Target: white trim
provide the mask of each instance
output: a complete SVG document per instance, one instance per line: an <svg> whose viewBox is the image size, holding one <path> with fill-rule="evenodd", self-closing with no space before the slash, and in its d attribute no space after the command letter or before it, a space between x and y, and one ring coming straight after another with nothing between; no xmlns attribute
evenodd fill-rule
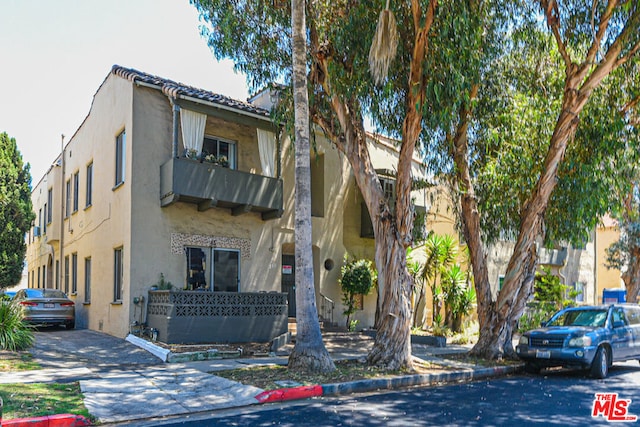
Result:
<svg viewBox="0 0 640 427"><path fill-rule="evenodd" d="M126 341L127 341L147 351L160 359L164 362L167 362L168 356L170 353L170 349L165 349L154 344L146 340L130 334L126 337Z"/></svg>

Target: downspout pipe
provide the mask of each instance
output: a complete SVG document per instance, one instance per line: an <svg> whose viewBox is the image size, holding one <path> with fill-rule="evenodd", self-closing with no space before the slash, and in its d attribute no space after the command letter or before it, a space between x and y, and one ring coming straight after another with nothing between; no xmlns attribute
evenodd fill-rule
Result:
<svg viewBox="0 0 640 427"><path fill-rule="evenodd" d="M65 231L64 227L65 211L66 207L65 206L66 197L65 192L65 166L64 134L61 135L61 167L60 190L60 223L59 256L59 266L58 270L59 280L59 290L65 289L64 286L64 241Z"/></svg>
<svg viewBox="0 0 640 427"><path fill-rule="evenodd" d="M172 155L173 159L178 157L178 147L179 131L180 109L179 105L175 101L175 97L170 96L168 97L172 107L173 117L173 126Z"/></svg>

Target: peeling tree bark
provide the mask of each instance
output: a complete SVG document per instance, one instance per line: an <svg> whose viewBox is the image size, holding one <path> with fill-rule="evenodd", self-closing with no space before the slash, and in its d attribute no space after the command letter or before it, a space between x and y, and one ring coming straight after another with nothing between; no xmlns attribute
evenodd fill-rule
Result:
<svg viewBox="0 0 640 427"><path fill-rule="evenodd" d="M479 340L472 350L471 354L492 358L499 358L504 355L513 356L512 333L525 307L526 301L533 291L534 276L537 264L536 242L544 237L543 221L550 197L556 186L558 170L562 162L568 145L575 134L579 120L579 116L594 90L598 87L604 78L638 52L638 43L632 45L625 56L621 56L622 46L638 28L640 17L636 8L632 14L626 27L612 44L598 63L597 55L614 9L617 5L616 1L610 0L601 18L591 47L582 63L578 64L573 62L562 38L560 28L561 23L557 11L557 4L553 1L540 1L546 15L547 23L551 29L565 63L566 74L562 107L552 135L540 178L528 201L522 210L520 228L514 251L508 265L502 290L499 293L496 301L479 307L480 335ZM486 290L482 297L486 298Z"/></svg>
<svg viewBox="0 0 640 427"><path fill-rule="evenodd" d="M436 0L431 0L424 11L418 0L411 0L414 21L415 39L408 83L410 88L406 101L406 112L397 170L395 210L391 210L369 156L361 109L355 100L343 98L332 91L328 62L332 59L330 48L318 42L313 28L310 32L315 65L319 68L312 72L318 84L322 85L328 97L334 116L340 124L340 130L336 132L330 120L326 120L318 114L312 116L334 143L338 149L346 155L371 216L375 238L375 260L378 271L378 284L381 295L381 302L377 307L379 314L376 325L377 331L374 345L368 357L368 363L387 367L391 369L413 369L410 342L411 312L410 300L412 280L407 270L406 251L412 240L413 212L410 193L412 180L411 169L416 144L421 131L422 115L421 107L424 101L423 65L428 46L428 36L435 14Z"/></svg>

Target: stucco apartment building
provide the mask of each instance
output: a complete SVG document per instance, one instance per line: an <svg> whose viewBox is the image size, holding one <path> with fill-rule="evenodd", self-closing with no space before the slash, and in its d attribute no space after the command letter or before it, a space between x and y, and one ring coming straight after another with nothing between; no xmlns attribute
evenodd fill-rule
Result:
<svg viewBox="0 0 640 427"><path fill-rule="evenodd" d="M559 277L561 283L580 294L574 300L579 304L603 304L603 290L608 289L624 289L624 284L621 278L621 271L617 269L610 269L606 267L606 249L620 237L620 231L615 220L606 215L600 223L592 232L589 241L582 247L577 248L570 245L557 244L553 249L538 247L538 258L539 269L546 268L554 275ZM489 248L488 253L488 261L489 277L495 293L501 288L509 259L514 247L515 242L501 242Z"/></svg>
<svg viewBox="0 0 640 427"><path fill-rule="evenodd" d="M278 138L269 111L276 94L266 89L247 103L124 67L114 66L95 94L87 117L31 192L36 220L27 237L27 286L62 289L76 301L76 325L124 337L134 322L146 320L147 311L167 317L159 305L149 307L149 290L163 278L179 291L213 293L285 293L288 301L285 316L295 316L294 201L294 164L292 142L285 136ZM338 279L345 252L360 258L374 259L374 244L370 219L346 159L322 135L316 135L316 151L309 153L311 169L314 278L319 315L326 321L344 324ZM603 287L620 287L620 273L603 269L604 248L615 238L616 228L610 223L594 232L594 239L586 248L541 255L541 263L550 262L565 284L584 287L583 303L600 303ZM418 211L427 212L427 230L455 236L455 220L443 191L435 199L424 190L412 193ZM371 157L389 196L394 192L393 171L398 159L392 141L369 135ZM492 285L497 293L510 254L508 242L490 249L488 256ZM376 297L374 292L363 299L361 309L354 317L363 328L374 324ZM415 178L427 178L417 158L412 171ZM191 305L186 311L200 309Z"/></svg>
<svg viewBox="0 0 640 427"><path fill-rule="evenodd" d="M294 159L290 139L277 137L268 109L274 95L267 90L246 103L121 66L114 66L95 94L88 116L32 191L36 221L27 238L28 287L60 288L76 301L76 325L124 337L145 307L139 303L161 276L179 290L214 292L281 292L289 294L288 316L295 315L294 280ZM313 253L316 294L320 315L335 322L343 322L338 281L344 253L374 259L374 243L367 231L368 216L347 161L327 140L317 136L317 152L310 153L312 176ZM396 165L397 153L387 140L370 138L373 165L384 174ZM375 294L364 298L363 309L356 314L362 328L374 324ZM414 193L417 209L427 210L425 191ZM416 160L413 176L425 176ZM382 181L393 192L392 174Z"/></svg>

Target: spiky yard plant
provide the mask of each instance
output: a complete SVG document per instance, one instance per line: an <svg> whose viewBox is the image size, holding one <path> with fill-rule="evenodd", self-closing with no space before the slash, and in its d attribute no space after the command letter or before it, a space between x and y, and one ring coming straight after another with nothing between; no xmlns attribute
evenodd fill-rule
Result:
<svg viewBox="0 0 640 427"><path fill-rule="evenodd" d="M0 349L4 350L15 351L24 350L33 345L34 339L32 328L23 322L23 314L18 305L10 301L0 301Z"/></svg>

